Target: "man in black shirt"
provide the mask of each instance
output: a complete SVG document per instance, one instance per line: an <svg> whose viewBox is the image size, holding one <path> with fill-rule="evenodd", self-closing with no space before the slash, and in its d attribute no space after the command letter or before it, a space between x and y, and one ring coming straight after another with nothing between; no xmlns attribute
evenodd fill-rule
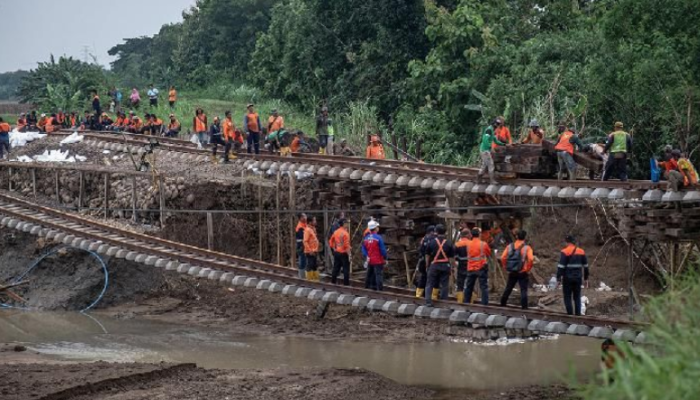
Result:
<svg viewBox="0 0 700 400"><path fill-rule="evenodd" d="M426 260L428 244L435 238L435 226L431 225L428 227L425 235L421 241L418 253L419 260L418 261L415 283L417 288L416 293L416 298L423 298L425 295L425 290L427 283L427 264Z"/></svg>
<svg viewBox="0 0 700 400"><path fill-rule="evenodd" d="M452 242L445 237L446 231L444 225L436 225L436 231L437 235L434 240L430 241L427 247L427 255L429 256L430 266L428 270L428 279L426 291L426 306L432 306L432 291L434 287L440 287L440 292L439 299L443 300L447 299L449 290L449 279L451 274L452 266L451 260L455 258L455 248Z"/></svg>

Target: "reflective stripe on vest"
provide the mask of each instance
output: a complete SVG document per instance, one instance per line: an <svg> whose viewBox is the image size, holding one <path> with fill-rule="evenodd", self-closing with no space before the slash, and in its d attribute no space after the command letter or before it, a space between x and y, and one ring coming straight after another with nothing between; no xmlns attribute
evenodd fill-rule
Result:
<svg viewBox="0 0 700 400"><path fill-rule="evenodd" d="M557 145L556 144L555 150L568 152L569 154L573 154L574 150L574 146L573 145L570 141L573 135L572 131L567 131L562 134L562 135Z"/></svg>
<svg viewBox="0 0 700 400"><path fill-rule="evenodd" d="M612 133L613 137L613 143L610 150L611 153L627 152L627 133L623 131L617 131Z"/></svg>
<svg viewBox="0 0 700 400"><path fill-rule="evenodd" d="M487 260L487 257L484 256L484 248L485 242L481 241L480 244L480 256L478 257L467 257L468 261L483 261Z"/></svg>
<svg viewBox="0 0 700 400"><path fill-rule="evenodd" d="M445 240L444 238L442 242L436 239L436 242L438 246L438 250L435 257L433 261L433 263L445 263L449 261L449 259L446 254L443 247L446 242L446 238Z"/></svg>

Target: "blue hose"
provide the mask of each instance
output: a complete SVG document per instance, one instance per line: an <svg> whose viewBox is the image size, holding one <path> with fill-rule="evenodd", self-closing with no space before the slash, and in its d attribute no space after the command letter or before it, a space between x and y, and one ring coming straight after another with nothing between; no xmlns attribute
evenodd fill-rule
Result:
<svg viewBox="0 0 700 400"><path fill-rule="evenodd" d="M98 260L102 267L104 274L104 283L100 294L92 303L80 311L82 314L96 306L102 299L109 285L109 273L106 264L100 255L92 251L77 249L75 250L81 250L86 252ZM63 247L59 247L51 251L37 259L32 266L31 266L21 275L13 280L11 284L19 283L28 275L46 258L58 252ZM14 306L0 302L0 307L5 308L11 308L27 310L31 310L31 308L18 306Z"/></svg>

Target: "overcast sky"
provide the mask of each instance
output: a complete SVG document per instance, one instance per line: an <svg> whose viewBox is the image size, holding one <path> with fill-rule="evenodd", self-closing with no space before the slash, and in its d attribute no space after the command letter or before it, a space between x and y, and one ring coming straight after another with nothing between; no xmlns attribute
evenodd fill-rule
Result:
<svg viewBox="0 0 700 400"><path fill-rule="evenodd" d="M182 11L195 4L195 0L0 0L0 15L2 22L0 26L0 72L14 71L20 69L28 70L36 67L38 61L47 61L52 53L56 56L65 55L83 59L86 45L89 52L95 55L100 64L107 66L112 59L107 53L110 48L128 38L156 34L163 24L182 21Z"/></svg>

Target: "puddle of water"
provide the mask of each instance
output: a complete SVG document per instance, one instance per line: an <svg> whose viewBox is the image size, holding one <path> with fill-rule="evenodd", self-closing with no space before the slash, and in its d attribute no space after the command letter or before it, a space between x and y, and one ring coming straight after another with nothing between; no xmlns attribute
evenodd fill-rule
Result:
<svg viewBox="0 0 700 400"><path fill-rule="evenodd" d="M193 326L173 325L141 320L119 320L96 315L49 313L29 313L0 311L0 342L19 342L38 352L60 359L92 361L99 360L118 362L193 362L204 368L228 369L294 367L325 367L362 368L373 371L403 384L446 388L495 389L526 385L551 383L569 375L572 366L576 367L579 377L589 376L598 369L600 341L563 335L555 339L503 341L499 343L387 343L332 341L270 336L235 336L224 331Z"/></svg>

